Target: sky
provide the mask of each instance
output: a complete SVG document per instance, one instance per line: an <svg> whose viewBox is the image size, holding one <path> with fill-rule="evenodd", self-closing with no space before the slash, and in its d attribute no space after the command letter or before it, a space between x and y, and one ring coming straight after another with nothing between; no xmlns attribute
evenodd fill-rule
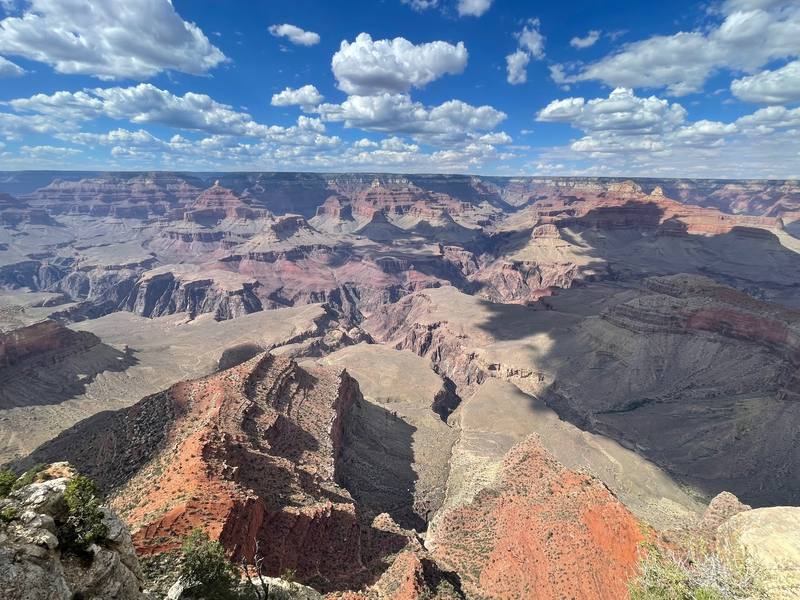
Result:
<svg viewBox="0 0 800 600"><path fill-rule="evenodd" d="M741 0L646 2L639 0L336 0L0 0L0 169L310 171L446 172L492 175L582 175L785 179L800 177L800 0Z"/></svg>

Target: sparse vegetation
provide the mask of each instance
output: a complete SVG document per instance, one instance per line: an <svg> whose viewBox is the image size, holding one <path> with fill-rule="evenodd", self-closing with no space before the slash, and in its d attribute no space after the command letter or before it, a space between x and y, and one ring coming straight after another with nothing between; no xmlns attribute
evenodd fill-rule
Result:
<svg viewBox="0 0 800 600"><path fill-rule="evenodd" d="M90 479L84 476L78 475L68 482L64 494L64 500L67 506L68 514L66 521L59 526L58 537L63 549L79 553L83 553L87 551L90 545L103 539L107 534L107 528L103 522L103 513L100 507L100 492L95 483Z"/></svg>
<svg viewBox="0 0 800 600"><path fill-rule="evenodd" d="M763 574L746 559L727 561L710 552L691 553L687 556L683 557L674 552L649 545L645 549L638 565L638 575L629 584L631 600L764 600L768 598L763 583Z"/></svg>
<svg viewBox="0 0 800 600"><path fill-rule="evenodd" d="M7 469L0 472L0 498L5 498L10 494L17 479L16 474L12 471Z"/></svg>
<svg viewBox="0 0 800 600"><path fill-rule="evenodd" d="M18 514L17 509L12 506L5 506L0 512L0 524L7 524L11 522L17 518Z"/></svg>
<svg viewBox="0 0 800 600"><path fill-rule="evenodd" d="M240 597L237 591L239 580L239 574L236 568L228 561L223 548L219 542L210 540L208 536L201 530L195 530L185 541L182 551L182 559L181 578L185 585L184 596L188 598L212 598L220 600L238 600Z"/></svg>

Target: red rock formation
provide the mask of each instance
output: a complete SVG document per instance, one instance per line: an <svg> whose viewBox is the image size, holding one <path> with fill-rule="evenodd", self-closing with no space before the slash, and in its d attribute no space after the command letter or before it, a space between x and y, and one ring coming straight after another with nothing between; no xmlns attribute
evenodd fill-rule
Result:
<svg viewBox="0 0 800 600"><path fill-rule="evenodd" d="M299 579L326 588L340 586L359 576L364 570L361 554L361 528L349 493L337 485L335 479L343 416L359 395L357 384L344 372L323 369L305 370L289 359L264 355L205 379L178 384L167 394L175 415L157 452L116 495L114 502L135 530L134 543L141 554L155 554L179 547L186 535L198 526L220 541L235 559L252 558L258 544L268 572L276 575L288 568L294 569Z"/></svg>
<svg viewBox="0 0 800 600"><path fill-rule="evenodd" d="M641 525L601 482L587 475L568 470L545 451L534 435L513 448L505 458L496 482L478 494L470 504L446 512L438 528L433 555L444 568L458 572L466 595L482 598L505 599L536 598L540 600L575 598L586 600L628 597L626 583L634 571L639 543L645 539Z"/></svg>

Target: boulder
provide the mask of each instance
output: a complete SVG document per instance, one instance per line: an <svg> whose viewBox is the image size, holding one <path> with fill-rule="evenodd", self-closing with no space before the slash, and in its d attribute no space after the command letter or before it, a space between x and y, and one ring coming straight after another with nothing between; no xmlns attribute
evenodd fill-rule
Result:
<svg viewBox="0 0 800 600"><path fill-rule="evenodd" d="M800 507L772 507L745 511L735 515L722 524L717 531L717 541L719 552L730 560L751 560L763 572L764 582L772 600L795 600L800 598Z"/></svg>

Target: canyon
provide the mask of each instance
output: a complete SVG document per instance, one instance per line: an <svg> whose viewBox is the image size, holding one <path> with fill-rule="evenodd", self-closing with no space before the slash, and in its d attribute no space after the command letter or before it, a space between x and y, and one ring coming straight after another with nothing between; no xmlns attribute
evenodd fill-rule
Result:
<svg viewBox="0 0 800 600"><path fill-rule="evenodd" d="M170 173L0 172L0 461L20 473L36 465L64 462L96 481L132 535L132 544L143 562L172 558L195 528L219 541L233 562L259 560L265 576L292 576L330 598L626 598L644 547L673 548L685 539L717 534L761 548L775 516L785 532L796 520L769 507L800 506L800 186L797 181L752 181L286 173ZM731 493L748 506L746 516L712 514Z"/></svg>

